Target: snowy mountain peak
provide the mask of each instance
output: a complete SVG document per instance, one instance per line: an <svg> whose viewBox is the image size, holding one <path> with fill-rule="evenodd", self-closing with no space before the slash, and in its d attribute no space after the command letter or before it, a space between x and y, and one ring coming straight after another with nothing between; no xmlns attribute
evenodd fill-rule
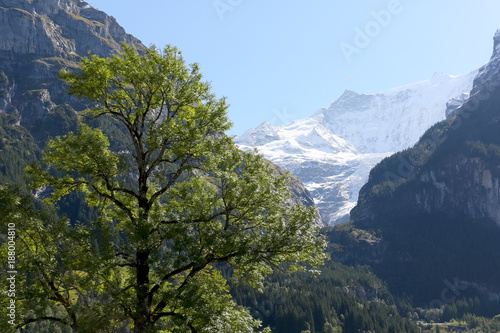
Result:
<svg viewBox="0 0 500 333"><path fill-rule="evenodd" d="M455 76L450 75L440 72L435 72L432 77L431 80L432 81L437 81L449 79L454 77Z"/></svg>
<svg viewBox="0 0 500 333"><path fill-rule="evenodd" d="M296 121L288 126L284 126L282 130L285 131L293 130L297 132L287 138L289 140L295 140L299 145L305 149L312 149L334 154L343 153L349 153L356 154L358 153L354 146L353 146L343 139L335 135L318 123L314 123L314 120L311 119L307 121Z"/></svg>
<svg viewBox="0 0 500 333"><path fill-rule="evenodd" d="M500 29L498 29L495 34L493 40L494 38L494 51L498 50L497 49L497 47L500 43Z"/></svg>
<svg viewBox="0 0 500 333"><path fill-rule="evenodd" d="M345 90L343 94L327 108L323 108L317 111L315 114L320 114L326 112L337 112L347 113L356 110L357 106L362 103L367 102L371 100L371 96L357 93L353 91L349 90Z"/></svg>
<svg viewBox="0 0 500 333"><path fill-rule="evenodd" d="M267 122L263 123L254 129L249 130L235 140L236 144L245 149L257 147L261 152L268 151L280 151L285 154L290 154L305 153L310 154L314 151L319 154L324 153L334 154L343 153L358 154L356 148L343 139L335 135L323 126L313 119L305 119L291 122L287 125L274 127Z"/></svg>
<svg viewBox="0 0 500 333"><path fill-rule="evenodd" d="M358 94L353 92L345 93L327 108L321 109L311 117L315 119L332 132L350 142L362 153L384 153L398 151L409 147L414 144L428 127L437 122L444 119L447 101L465 92L469 92L472 87L472 83L477 71L465 75L453 76L441 73L435 73L431 79L391 89L374 94Z"/></svg>
<svg viewBox="0 0 500 333"><path fill-rule="evenodd" d="M346 100L348 99L357 97L359 94L357 92L347 89L346 89L343 93L339 98L339 99Z"/></svg>
<svg viewBox="0 0 500 333"><path fill-rule="evenodd" d="M310 117L302 120L296 120L284 126L273 126L266 122L246 132L235 141L243 149L256 149L272 162L296 175L306 186L313 196L324 221L329 224L336 224L346 221L357 200L359 191L366 181L371 168L385 157L395 152L412 146L426 130L435 123L446 118L447 104L450 110L460 104L472 87L472 83L477 71L465 75L453 76L436 72L431 79L387 90L374 94L362 94L346 89L341 96L327 107L319 110Z"/></svg>
<svg viewBox="0 0 500 333"><path fill-rule="evenodd" d="M249 146L260 146L275 140L279 140L279 136L277 132L269 122L265 121L258 126L254 129L248 130L238 138L239 141L244 143Z"/></svg>

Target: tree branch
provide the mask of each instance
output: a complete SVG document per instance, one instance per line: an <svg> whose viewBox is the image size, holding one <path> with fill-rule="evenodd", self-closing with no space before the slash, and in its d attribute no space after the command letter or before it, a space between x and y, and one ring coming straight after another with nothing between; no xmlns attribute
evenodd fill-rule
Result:
<svg viewBox="0 0 500 333"><path fill-rule="evenodd" d="M20 329L21 328L24 326L34 322L43 321L45 320L58 322L67 326L72 326L65 320L60 318L48 316L45 316L41 317L28 319L24 321L16 326L16 329Z"/></svg>
<svg viewBox="0 0 500 333"><path fill-rule="evenodd" d="M160 318L168 316L177 316L178 314L173 311L169 311L171 312L162 312L158 313L153 316L152 315L154 323L155 322L159 320Z"/></svg>
<svg viewBox="0 0 500 333"><path fill-rule="evenodd" d="M118 187L110 187L109 190L111 191L115 191L125 193L130 195L138 199L139 198L138 194L131 190L126 188Z"/></svg>
<svg viewBox="0 0 500 333"><path fill-rule="evenodd" d="M123 203L120 200L116 199L114 195L112 195L104 193L98 189L94 186L92 186L92 187L96 193L97 193L104 198L106 198L110 200L125 212L129 217L134 224L136 224L136 218L131 210Z"/></svg>
<svg viewBox="0 0 500 333"><path fill-rule="evenodd" d="M212 262L224 262L236 256L242 254L239 252L233 252L235 253L228 254L222 257L216 258L213 257L212 254L207 255L203 264L197 265L193 262L168 274L162 279L161 284L165 283L169 278L175 275L192 268L192 269L181 285L177 289L177 291L181 291L187 284L188 281L196 275L199 271L203 270L206 266ZM163 310L167 306L167 302L164 297L157 305L152 313L155 315ZM156 284L150 292L149 298L150 305L155 292L160 288L160 284Z"/></svg>
<svg viewBox="0 0 500 333"><path fill-rule="evenodd" d="M167 162L168 164L168 161L164 160L163 157L167 149L168 143L168 138L164 138L162 144L162 146L159 153L158 154L157 158L152 162L149 168L146 172L146 175L149 177L152 172L163 162ZM174 162L178 160L177 157L175 160L170 163L176 163Z"/></svg>
<svg viewBox="0 0 500 333"><path fill-rule="evenodd" d="M171 187L175 182L187 168L187 159L185 159L181 164L179 168L176 172L171 174L172 177L165 186L152 195L150 200L149 201L150 203L154 202Z"/></svg>
<svg viewBox="0 0 500 333"><path fill-rule="evenodd" d="M198 331L193 327L191 323L188 323L187 325L190 329L192 333L198 333Z"/></svg>
<svg viewBox="0 0 500 333"><path fill-rule="evenodd" d="M152 288L149 293L148 298L148 299L151 305L151 303L155 293L160 289L161 285L162 285L172 277L185 271L195 266L195 262L192 262L171 272L165 275L159 283L152 287Z"/></svg>

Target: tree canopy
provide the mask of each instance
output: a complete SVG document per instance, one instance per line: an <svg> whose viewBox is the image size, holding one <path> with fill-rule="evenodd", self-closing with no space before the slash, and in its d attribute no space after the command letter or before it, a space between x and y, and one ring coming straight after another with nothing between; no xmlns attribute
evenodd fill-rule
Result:
<svg viewBox="0 0 500 333"><path fill-rule="evenodd" d="M25 220L14 214L18 228L17 243L24 284L18 288L19 325L30 323L53 323L58 327L69 327L76 332L112 332L132 330L136 332L253 332L260 324L232 300L228 286L217 267L230 265L235 283L247 283L255 287L275 268L293 270L313 270L325 260L325 239L319 236L314 220L316 213L314 208L288 204L287 177L275 177L270 165L258 154L240 152L226 132L231 126L226 114L228 106L224 98L216 98L209 84L203 81L197 64L186 65L179 51L168 45L163 51L153 47L140 51L124 44L122 54L110 58L92 57L83 59L79 72L61 71L61 77L68 83L70 92L88 101L93 107L82 113L78 130L49 142L42 158L43 164L28 167L34 187L47 203L54 204L62 197L74 191L84 192L89 206L98 207L99 216L91 225L71 224L63 218L44 219L37 215ZM93 119L106 119L124 135L120 141L106 133L107 129L94 126Z"/></svg>

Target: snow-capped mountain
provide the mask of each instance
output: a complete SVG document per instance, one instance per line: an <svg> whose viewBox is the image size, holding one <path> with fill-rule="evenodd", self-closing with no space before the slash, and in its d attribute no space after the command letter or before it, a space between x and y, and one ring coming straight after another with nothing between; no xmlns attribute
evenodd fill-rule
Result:
<svg viewBox="0 0 500 333"><path fill-rule="evenodd" d="M355 206L360 188L366 183L371 168L384 158L395 152L412 146L429 127L446 117L448 100L448 109L456 108L470 90L477 71L465 75L453 76L437 73L429 80L391 89L374 94L360 94L348 90L327 108L320 109L309 118L294 121L284 126L273 126L266 122L254 129L249 130L235 140L243 150L255 148L269 160L296 175L306 186L314 198L323 220L328 224L332 225L348 221L350 210Z"/></svg>

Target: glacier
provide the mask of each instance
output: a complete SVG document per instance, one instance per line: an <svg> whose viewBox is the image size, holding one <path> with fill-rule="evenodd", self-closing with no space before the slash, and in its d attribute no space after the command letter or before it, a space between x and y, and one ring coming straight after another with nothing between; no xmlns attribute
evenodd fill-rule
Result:
<svg viewBox="0 0 500 333"><path fill-rule="evenodd" d="M264 122L256 128L250 129L234 140L241 150L256 150L266 158L282 168L288 170L302 181L313 197L323 221L330 226L349 221L349 212L356 205L359 191L368 179L370 170L384 158L398 151L411 147L427 129L437 122L445 119L450 110L457 108L471 90L478 69L470 73L454 76L436 72L429 80L418 82L372 94L361 94L347 90L335 101L325 108L320 109L307 118L293 121L283 126L273 126L268 122Z"/></svg>

